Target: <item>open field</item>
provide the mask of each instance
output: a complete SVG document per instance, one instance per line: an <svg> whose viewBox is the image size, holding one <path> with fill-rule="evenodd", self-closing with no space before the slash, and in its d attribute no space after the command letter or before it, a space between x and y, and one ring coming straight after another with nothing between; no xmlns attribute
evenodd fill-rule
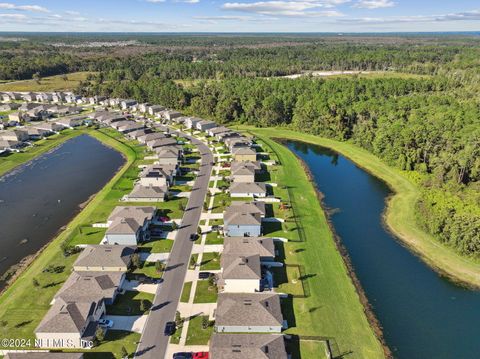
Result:
<svg viewBox="0 0 480 359"><path fill-rule="evenodd" d="M64 142L85 132L79 128L74 130L65 130L60 133L35 142L35 145L26 149L25 152L13 153L7 154L0 156L0 176L12 170L16 167L27 162L44 153L54 148Z"/></svg>
<svg viewBox="0 0 480 359"><path fill-rule="evenodd" d="M84 81L91 72L78 72L67 74L66 82L61 75L42 78L38 84L35 80L26 80L0 83L0 91L15 91L26 92L49 91L58 91L75 90L81 82L79 81Z"/></svg>
<svg viewBox="0 0 480 359"><path fill-rule="evenodd" d="M301 338L312 336L329 340L332 345L335 357L349 352L349 358L384 358L384 351L368 321L359 297L351 280L342 258L338 252L326 218L317 198L315 191L298 159L285 147L266 137L266 131L252 130L254 134L260 137L260 142L266 151L270 150L267 145L276 152L271 154L272 159L279 160L282 165L267 168L279 186L276 190L283 200L289 200L294 208L296 224L289 222L287 233L280 227L275 231L281 237L290 237L293 241L283 244L286 265L298 265L302 272L296 272L295 267L290 268L286 277L290 283L279 283L280 289L294 296L284 301L283 310L290 326L286 333L299 337L302 359L315 359L323 355L317 352L318 346L305 344ZM303 290L298 286L301 281ZM267 136L273 136L272 130Z"/></svg>
<svg viewBox="0 0 480 359"><path fill-rule="evenodd" d="M267 135L272 138L281 138L298 140L315 144L330 148L344 155L363 168L387 183L395 193L388 202L385 214L385 219L388 226L408 247L418 255L430 266L442 274L462 283L476 287L480 287L480 263L472 258L463 257L437 241L417 224L414 207L419 197L419 188L400 171L385 164L375 156L352 144L318 137L288 130L268 128L269 129L256 129L252 132L261 135Z"/></svg>

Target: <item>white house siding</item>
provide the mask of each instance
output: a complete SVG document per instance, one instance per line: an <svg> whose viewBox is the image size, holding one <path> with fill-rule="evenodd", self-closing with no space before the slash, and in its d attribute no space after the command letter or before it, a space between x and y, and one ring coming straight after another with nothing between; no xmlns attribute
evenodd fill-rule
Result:
<svg viewBox="0 0 480 359"><path fill-rule="evenodd" d="M279 326L239 326L223 326L217 325L216 328L217 328L217 332L222 333L281 333L282 328L279 324Z"/></svg>
<svg viewBox="0 0 480 359"><path fill-rule="evenodd" d="M151 197L153 198L147 197L132 197L128 196L128 201L131 202L164 202L164 197Z"/></svg>
<svg viewBox="0 0 480 359"><path fill-rule="evenodd" d="M136 235L115 234L108 234L104 237L106 237L108 244L115 245L113 244L126 245L137 245L137 239Z"/></svg>
<svg viewBox="0 0 480 359"><path fill-rule="evenodd" d="M224 292L233 293L252 293L260 291L260 281L257 279L225 279L224 288Z"/></svg>
<svg viewBox="0 0 480 359"><path fill-rule="evenodd" d="M226 234L229 236L234 236L241 237L248 236L252 237L256 236L257 237L261 235L261 225L230 225L226 226Z"/></svg>

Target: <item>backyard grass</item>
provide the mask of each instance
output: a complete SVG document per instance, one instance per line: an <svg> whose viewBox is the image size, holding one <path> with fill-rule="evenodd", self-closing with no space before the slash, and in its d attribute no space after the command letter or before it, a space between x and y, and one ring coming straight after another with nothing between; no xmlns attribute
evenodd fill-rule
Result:
<svg viewBox="0 0 480 359"><path fill-rule="evenodd" d="M85 81L90 72L76 72L68 74L66 82L60 75L42 78L38 84L35 80L24 80L5 83L0 83L0 91L18 91L25 92L56 91L76 90L81 81Z"/></svg>
<svg viewBox="0 0 480 359"><path fill-rule="evenodd" d="M34 146L25 148L24 152L13 153L5 154L0 156L0 176L12 170L18 166L27 162L59 145L64 142L85 132L84 130L80 129L74 130L65 130L60 133L38 141L34 142Z"/></svg>
<svg viewBox="0 0 480 359"><path fill-rule="evenodd" d="M453 279L480 288L480 261L473 258L464 257L438 242L435 238L426 232L418 225L415 215L415 208L420 192L419 187L400 171L387 165L375 156L351 143L332 140L288 130L268 128L269 129L255 129L253 132L261 136L268 136L272 138L281 138L297 140L315 144L329 148L340 153L388 184L395 193L388 202L385 214L385 219L388 226L400 239L433 268L439 270Z"/></svg>
<svg viewBox="0 0 480 359"><path fill-rule="evenodd" d="M76 235L72 239L69 243L71 245L94 244L99 244L104 237L106 232L106 228L92 227L87 227L81 226L83 227L78 227L78 231Z"/></svg>
<svg viewBox="0 0 480 359"><path fill-rule="evenodd" d="M121 351L123 345L129 354L129 358L133 358L133 353L135 353L138 343L140 340L140 334L121 330L108 330L103 341L97 346L88 351L84 354L85 359L105 359L122 358Z"/></svg>
<svg viewBox="0 0 480 359"><path fill-rule="evenodd" d="M192 282L185 282L184 285L181 296L180 301L181 302L187 303L189 300L192 287Z"/></svg>
<svg viewBox="0 0 480 359"><path fill-rule="evenodd" d="M133 315L131 316L142 315L148 313L152 305L154 298L153 294L136 291L127 291L123 294L118 295L113 305L108 305L106 309L108 315ZM143 311L142 308L142 300L144 304Z"/></svg>
<svg viewBox="0 0 480 359"><path fill-rule="evenodd" d="M197 316L191 319L190 319L186 341L186 345L207 345L213 332L213 326L209 326L205 329L203 329L202 324L203 318L206 317L208 320L208 316Z"/></svg>
<svg viewBox="0 0 480 359"><path fill-rule="evenodd" d="M271 234L298 239L307 239L303 242L293 241L284 244L285 264L303 265L303 284L309 289L306 298L291 298L294 320L289 320L290 327L285 333L300 336L319 336L332 338L337 349L336 356L349 352L349 358L384 358L383 349L368 322L358 295L350 278L343 260L338 252L324 213L317 199L315 191L299 161L287 148L265 136L280 136L274 131L251 130L268 146L264 146L265 151L273 149L272 159L280 160L282 164L270 173L279 185L277 195L293 205L297 217L287 224L288 228L286 234L282 228L266 228ZM302 345L302 359L311 359L318 358L316 348ZM283 289L291 294L296 294L298 288L285 285ZM302 228L297 228L296 221L300 224ZM288 273L294 277L296 273Z"/></svg>
<svg viewBox="0 0 480 359"><path fill-rule="evenodd" d="M215 303L217 300L217 290L215 286L211 286L209 282L209 280L198 280L195 294L194 299L194 303Z"/></svg>
<svg viewBox="0 0 480 359"><path fill-rule="evenodd" d="M77 227L101 220L105 220L122 195L122 191L115 189L117 182L126 176L130 176L135 161L140 153L137 149L125 143L110 135L112 131L105 131L89 130L87 133L122 153L126 159L126 163L103 189L99 191L81 212L67 225L66 230L59 234L38 256L4 293L0 297L0 321L8 323L3 328L10 338L33 338L33 331L50 307L50 303L54 295L59 289L68 276L73 263L77 256L64 257L60 246L63 242L71 237ZM43 272L43 269L51 265L65 267L64 271L60 273L53 273ZM37 279L40 284L37 288L33 283L33 278Z"/></svg>

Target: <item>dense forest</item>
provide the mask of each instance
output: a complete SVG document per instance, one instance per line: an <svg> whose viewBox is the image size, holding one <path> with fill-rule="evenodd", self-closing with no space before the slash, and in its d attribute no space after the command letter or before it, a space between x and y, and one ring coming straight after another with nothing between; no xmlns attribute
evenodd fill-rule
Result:
<svg viewBox="0 0 480 359"><path fill-rule="evenodd" d="M418 221L436 238L464 255L480 257L480 44L477 38L383 38L379 37L342 39L317 37L271 38L261 36L231 40L230 47L224 38L189 38L182 48L173 39L163 42L149 38L139 38L138 50L107 48L72 51L47 44L45 49L35 55L30 67L18 68L19 51L37 51L34 43L5 47L0 53L0 78L29 78L33 69L45 73L82 70L96 71L78 90L85 93L134 98L182 110L186 113L213 119L226 124L242 123L260 126L281 126L342 141L351 141L381 158L389 164L402 170L422 187L422 196L416 206ZM350 70L383 71L377 74L321 79L307 76L294 80L273 77L314 70ZM53 56L33 65L45 51ZM212 42L220 45L212 48ZM161 52L157 46L165 46Z"/></svg>

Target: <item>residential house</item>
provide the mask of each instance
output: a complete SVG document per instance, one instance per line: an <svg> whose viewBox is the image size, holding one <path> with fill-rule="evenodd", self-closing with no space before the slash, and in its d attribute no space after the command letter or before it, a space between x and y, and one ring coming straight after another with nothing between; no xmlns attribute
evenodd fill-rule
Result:
<svg viewBox="0 0 480 359"><path fill-rule="evenodd" d="M128 121L129 123L127 124L123 124L117 128L118 130L119 131L125 134L130 132L145 128L144 124L136 122L137 121Z"/></svg>
<svg viewBox="0 0 480 359"><path fill-rule="evenodd" d="M262 231L262 218L264 215L264 211L262 212L262 208L259 201L259 207L245 203L233 204L228 207L224 213L224 235L238 237L249 236L257 237L261 235Z"/></svg>
<svg viewBox="0 0 480 359"><path fill-rule="evenodd" d="M253 149L251 148L242 147L238 148L235 148L232 153L233 157L235 161L256 161L257 159L257 152Z"/></svg>
<svg viewBox="0 0 480 359"><path fill-rule="evenodd" d="M253 253L259 255L261 263L267 263L274 261L275 255L275 244L273 238L265 237L224 237L224 249L223 254L236 254L242 256L247 256Z"/></svg>
<svg viewBox="0 0 480 359"><path fill-rule="evenodd" d="M184 125L189 129L196 129L198 122L199 124L202 120L202 119L194 117L189 117L184 121Z"/></svg>
<svg viewBox="0 0 480 359"><path fill-rule="evenodd" d="M218 127L213 127L207 130L207 134L210 136L215 137L220 134L223 133L227 132L231 132L232 131L228 128L223 126L216 126Z"/></svg>
<svg viewBox="0 0 480 359"><path fill-rule="evenodd" d="M148 114L152 116L154 116L161 112L165 110L165 107L158 105L153 105L148 107Z"/></svg>
<svg viewBox="0 0 480 359"><path fill-rule="evenodd" d="M111 122L110 125L113 128L119 131L120 129L120 127L126 126L134 122L135 121L133 121L126 119L121 119L123 120Z"/></svg>
<svg viewBox="0 0 480 359"><path fill-rule="evenodd" d="M27 132L29 136L29 139L34 140L38 140L51 135L55 133L54 132L49 130L43 129L39 129L32 126L28 126L24 128Z"/></svg>
<svg viewBox="0 0 480 359"><path fill-rule="evenodd" d="M218 296L215 324L216 333L281 333L283 326L283 318L281 308L279 295L271 293L220 293Z"/></svg>
<svg viewBox="0 0 480 359"><path fill-rule="evenodd" d="M44 120L50 117L50 115L48 111L47 110L48 106L40 105L25 112L29 116L30 120Z"/></svg>
<svg viewBox="0 0 480 359"><path fill-rule="evenodd" d="M142 129L134 130L132 131L127 134L128 137L137 140L141 137L151 132L151 130L147 128L140 128Z"/></svg>
<svg viewBox="0 0 480 359"><path fill-rule="evenodd" d="M157 151L158 159L156 162L160 165L178 165L178 164L181 159L181 150L174 146L164 146L160 148L158 152Z"/></svg>
<svg viewBox="0 0 480 359"><path fill-rule="evenodd" d="M4 112L17 110L21 105L17 103L7 103L5 104L0 104L0 112Z"/></svg>
<svg viewBox="0 0 480 359"><path fill-rule="evenodd" d="M231 153L233 153L236 149L241 148L247 148L251 146L253 142L249 139L243 136L233 136L225 139L224 143L228 148Z"/></svg>
<svg viewBox="0 0 480 359"><path fill-rule="evenodd" d="M138 183L134 187L130 193L127 197L127 200L131 202L164 202L166 197L168 193L168 186L159 186L149 185L145 186Z"/></svg>
<svg viewBox="0 0 480 359"><path fill-rule="evenodd" d="M147 113L148 111L148 109L151 105L148 103L143 103L141 104L137 104L137 111L143 113Z"/></svg>
<svg viewBox="0 0 480 359"><path fill-rule="evenodd" d="M109 226L106 232L105 239L108 244L135 245L139 242L146 240L148 240L150 235L149 230L150 225L156 212L156 208L152 207L119 206L117 206L109 217L107 223Z"/></svg>
<svg viewBox="0 0 480 359"><path fill-rule="evenodd" d="M52 103L61 103L65 101L66 94L61 92L57 92L57 93L52 94Z"/></svg>
<svg viewBox="0 0 480 359"><path fill-rule="evenodd" d="M29 138L27 131L23 129L16 129L14 130L9 130L0 132L0 139L6 141L16 142L20 142L27 141Z"/></svg>
<svg viewBox="0 0 480 359"><path fill-rule="evenodd" d="M234 137L238 137L239 135L239 133L232 131L227 131L229 132L224 132L220 133L215 136L218 141L220 142L224 142L229 138Z"/></svg>
<svg viewBox="0 0 480 359"><path fill-rule="evenodd" d="M123 110L126 110L137 104L137 101L135 100L129 99L125 99L120 102L120 105Z"/></svg>
<svg viewBox="0 0 480 359"><path fill-rule="evenodd" d="M146 144L155 140L166 138L166 135L162 133L158 132L151 132L137 138L138 141L143 144Z"/></svg>
<svg viewBox="0 0 480 359"><path fill-rule="evenodd" d="M66 128L74 128L83 125L85 121L86 117L64 117L66 118L55 119L53 122L58 125L64 126Z"/></svg>
<svg viewBox="0 0 480 359"><path fill-rule="evenodd" d="M34 101L36 96L34 96L36 95L30 92L26 92L21 94L21 98L25 101L30 102Z"/></svg>
<svg viewBox="0 0 480 359"><path fill-rule="evenodd" d="M262 198L266 197L267 193L267 189L265 184L260 182L246 183L239 182L235 182L231 184L229 191L231 197L251 197Z"/></svg>
<svg viewBox="0 0 480 359"><path fill-rule="evenodd" d="M208 120L202 120L196 124L196 129L201 131L204 132L212 128L217 127L217 125L215 122Z"/></svg>
<svg viewBox="0 0 480 359"><path fill-rule="evenodd" d="M172 110L167 110L163 112L163 116L166 120L170 121L178 117L180 117L183 115L180 112Z"/></svg>
<svg viewBox="0 0 480 359"><path fill-rule="evenodd" d="M232 165L231 168L231 175L230 177L233 183L253 183L255 180L255 169L250 166L235 166L235 168L234 169Z"/></svg>
<svg viewBox="0 0 480 359"><path fill-rule="evenodd" d="M173 138L161 138L159 139L158 139L147 142L147 146L151 149L154 149L159 147L168 146L177 145L177 141Z"/></svg>
<svg viewBox="0 0 480 359"><path fill-rule="evenodd" d="M176 165L164 165L154 164L145 167L140 174L139 177L138 183L143 186L167 187L173 184L174 178L176 174Z"/></svg>
<svg viewBox="0 0 480 359"><path fill-rule="evenodd" d="M83 97L74 94L72 93L65 95L65 102L70 103L78 103L76 102L82 98Z"/></svg>
<svg viewBox="0 0 480 359"><path fill-rule="evenodd" d="M15 112L10 114L9 113L8 117L10 121L14 121L17 123L26 122L30 121L30 118L26 113L22 112Z"/></svg>
<svg viewBox="0 0 480 359"><path fill-rule="evenodd" d="M288 359L286 351L284 337L280 334L225 334L215 333L210 337L209 348L209 355L211 359Z"/></svg>
<svg viewBox="0 0 480 359"><path fill-rule="evenodd" d="M65 348L73 349L78 348L85 348L86 344L94 339L98 321L105 313L105 302L100 295L94 299L84 302L79 301L71 302L67 302L60 298L57 299L35 330L36 343L39 347L56 349Z"/></svg>
<svg viewBox="0 0 480 359"><path fill-rule="evenodd" d="M52 122L41 122L34 125L33 126L33 127L38 129L51 131L56 133L61 131L61 130L65 129L65 126L64 125Z"/></svg>
<svg viewBox="0 0 480 359"><path fill-rule="evenodd" d="M250 293L259 292L261 288L261 284L262 274L259 254L252 253L245 255L230 252L228 253L222 253L221 260L221 272L217 285L221 291L231 293Z"/></svg>
<svg viewBox="0 0 480 359"><path fill-rule="evenodd" d="M52 99L52 93L40 92L35 95L35 98L37 102L50 102Z"/></svg>
<svg viewBox="0 0 480 359"><path fill-rule="evenodd" d="M88 245L81 253L73 265L73 269L78 272L83 271L89 271L98 272L102 271L111 272L126 272L130 266L132 256L136 250L135 246L112 245Z"/></svg>
<svg viewBox="0 0 480 359"><path fill-rule="evenodd" d="M88 102L92 105L100 104L102 101L106 100L106 97L104 96L99 96L95 95L97 96L90 97Z"/></svg>
<svg viewBox="0 0 480 359"><path fill-rule="evenodd" d="M23 143L18 141L4 140L0 138L0 153L8 152L13 151L20 147L22 144Z"/></svg>

